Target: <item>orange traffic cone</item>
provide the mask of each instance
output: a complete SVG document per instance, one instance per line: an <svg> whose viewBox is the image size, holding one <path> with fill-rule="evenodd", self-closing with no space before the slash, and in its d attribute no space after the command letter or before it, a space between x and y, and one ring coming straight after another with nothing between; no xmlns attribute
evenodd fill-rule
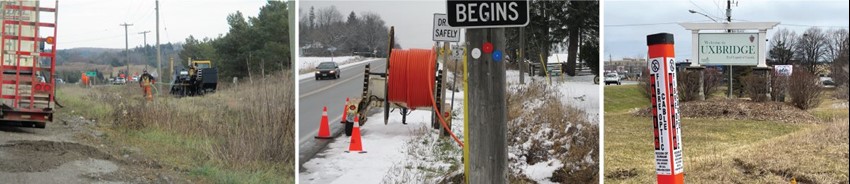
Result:
<svg viewBox="0 0 850 184"><path fill-rule="evenodd" d="M350 144L348 152L347 150L346 152L348 153L352 152L361 153L366 153L366 151L363 151L360 133L359 119L356 115L353 123L354 125L352 132L352 134L350 140Z"/></svg>
<svg viewBox="0 0 850 184"><path fill-rule="evenodd" d="M339 123L345 123L346 115L347 110L349 102L349 98L347 97L345 102L343 112L342 110L341 122Z"/></svg>
<svg viewBox="0 0 850 184"><path fill-rule="evenodd" d="M323 109L322 118L321 116L320 126L318 134L318 136L315 136L315 138L320 139L329 139L333 138L331 137L329 128L327 110L327 109L326 105Z"/></svg>

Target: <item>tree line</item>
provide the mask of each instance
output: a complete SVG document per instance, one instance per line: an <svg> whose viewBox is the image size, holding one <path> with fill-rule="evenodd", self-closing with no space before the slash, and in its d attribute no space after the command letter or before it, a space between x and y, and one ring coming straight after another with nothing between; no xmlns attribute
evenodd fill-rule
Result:
<svg viewBox="0 0 850 184"><path fill-rule="evenodd" d="M293 56L289 51L289 42L294 40L289 39L288 28L288 12L293 10L287 7L286 3L281 1L269 1L260 10L258 17L246 17L238 11L227 16L227 22L230 27L227 33L215 38L197 38L190 36L186 39L182 50L178 55L182 61L189 58L197 60L202 59L212 60L213 64L219 71L219 77L223 78L255 76L292 68L292 64L289 59ZM186 62L180 62L181 66L185 66Z"/></svg>
<svg viewBox="0 0 850 184"><path fill-rule="evenodd" d="M818 64L841 63L842 54L845 58L848 52L848 29L836 29L824 30L818 27L807 28L802 34L797 34L795 31L784 28L778 28L769 41L770 49L768 52L768 62L775 65L780 64L794 64L803 66L812 72L817 72L816 68ZM846 59L842 62L846 64Z"/></svg>
<svg viewBox="0 0 850 184"><path fill-rule="evenodd" d="M542 56L544 61L553 52L560 52L565 47L568 54L567 62L562 71L569 75L574 76L577 68L577 60L584 61L596 74L599 66L599 20L599 2L594 0L588 1L563 1L531 0L530 5L530 22L524 29L524 35L520 35L520 28L506 28L506 35L508 40L516 40L507 43L508 50L518 51L520 47L519 42L521 36L525 36L525 50L522 54L526 60L537 61ZM509 52L511 58L516 58L519 52Z"/></svg>
<svg viewBox="0 0 850 184"><path fill-rule="evenodd" d="M378 14L371 12L364 12L359 15L352 11L345 17L335 6L321 7L317 9L311 6L308 11L302 11L299 22L299 26L300 51L303 56L358 55L377 57L385 57L388 50L388 34L389 28ZM393 48L401 48L400 44L396 43Z"/></svg>

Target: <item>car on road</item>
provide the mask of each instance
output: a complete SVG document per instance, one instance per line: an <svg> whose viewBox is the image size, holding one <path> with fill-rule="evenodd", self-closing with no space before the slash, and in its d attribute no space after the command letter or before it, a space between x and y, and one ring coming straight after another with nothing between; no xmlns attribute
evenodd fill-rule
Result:
<svg viewBox="0 0 850 184"><path fill-rule="evenodd" d="M611 73L606 73L604 79L605 85L614 84L621 85L621 79L619 76L619 74L613 72Z"/></svg>
<svg viewBox="0 0 850 184"><path fill-rule="evenodd" d="M113 85L121 85L126 84L126 79L119 77L117 77L112 81Z"/></svg>
<svg viewBox="0 0 850 184"><path fill-rule="evenodd" d="M319 80L325 78L337 79L340 78L340 70L338 64L334 62L321 62L316 68L315 76L316 80Z"/></svg>

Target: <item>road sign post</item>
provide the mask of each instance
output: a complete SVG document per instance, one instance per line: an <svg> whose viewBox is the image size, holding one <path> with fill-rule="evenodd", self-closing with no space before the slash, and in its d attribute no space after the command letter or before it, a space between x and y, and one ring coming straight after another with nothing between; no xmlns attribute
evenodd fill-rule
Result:
<svg viewBox="0 0 850 184"><path fill-rule="evenodd" d="M652 111L654 132L654 151L656 166L657 182L660 184L683 184L683 157L681 139L681 126L679 114L676 75L674 53L674 42L673 35L668 33L659 33L647 36L647 44L649 48L649 59L648 66L650 73L650 78Z"/></svg>

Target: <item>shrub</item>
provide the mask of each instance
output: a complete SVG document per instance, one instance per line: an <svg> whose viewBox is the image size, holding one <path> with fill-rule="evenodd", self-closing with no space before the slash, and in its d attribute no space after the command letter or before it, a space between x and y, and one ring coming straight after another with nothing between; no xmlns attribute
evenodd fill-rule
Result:
<svg viewBox="0 0 850 184"><path fill-rule="evenodd" d="M700 88L699 90L700 75L699 71L687 70L682 71L678 72L677 81L677 85L679 96L679 100L685 102L690 101L699 100Z"/></svg>
<svg viewBox="0 0 850 184"><path fill-rule="evenodd" d="M777 74L779 73L773 72L772 71L771 82L771 95L772 101L784 102L786 94L787 94L789 79L790 76L781 76Z"/></svg>
<svg viewBox="0 0 850 184"><path fill-rule="evenodd" d="M703 72L703 91L706 98L707 100L711 95L711 94L717 91L719 87L723 85L722 83L723 77L722 72L720 71L716 68L710 67L712 68L706 68Z"/></svg>
<svg viewBox="0 0 850 184"><path fill-rule="evenodd" d="M748 97L753 101L758 102L763 102L768 100L767 95L766 95L768 91L767 80L764 75L758 74L749 74L741 77L744 93Z"/></svg>
<svg viewBox="0 0 850 184"><path fill-rule="evenodd" d="M789 82L789 89L788 93L791 99L791 102L794 106L804 110L809 109L815 107L821 103L821 96L823 92L822 88L818 83L818 77L811 72L804 68L800 67L795 67Z"/></svg>

